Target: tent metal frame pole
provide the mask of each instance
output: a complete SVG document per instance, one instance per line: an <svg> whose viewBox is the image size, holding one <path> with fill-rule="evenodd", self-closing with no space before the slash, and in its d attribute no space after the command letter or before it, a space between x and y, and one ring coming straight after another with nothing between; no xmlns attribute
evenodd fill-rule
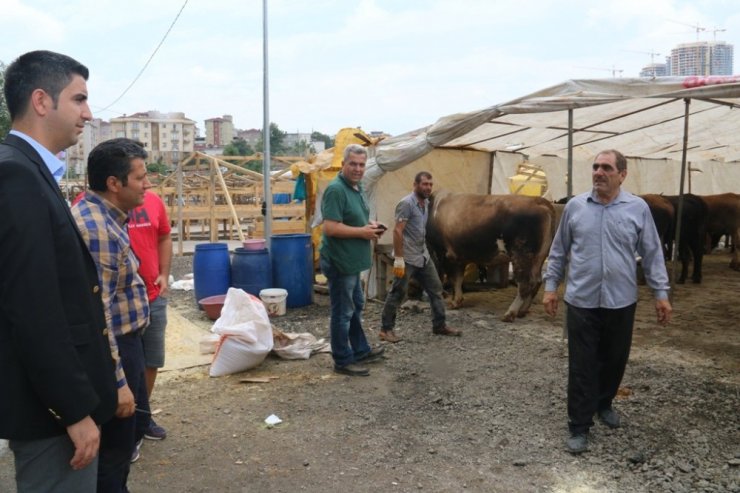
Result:
<svg viewBox="0 0 740 493"><path fill-rule="evenodd" d="M567 197L569 201L573 195L573 149L573 122L574 118L573 109L569 107L568 112L568 143L567 166ZM562 340L565 341L568 335L567 321L567 317L563 317Z"/></svg>
<svg viewBox="0 0 740 493"><path fill-rule="evenodd" d="M690 108L691 98L685 98L684 131L683 140L682 155L681 172L679 190L678 208L676 218L676 226L674 242L674 247L672 251L671 272L671 296L673 296L673 289L676 280L677 262L679 251L679 244L681 235L682 221L684 205L684 186L686 179L687 167L687 154L688 146L689 124Z"/></svg>
<svg viewBox="0 0 740 493"><path fill-rule="evenodd" d="M272 223L272 197L270 185L271 175L271 166L270 143L271 131L269 113L269 81L268 58L268 25L267 0L263 0L263 106L263 184L263 198L265 206L264 227L264 238L268 249L271 249Z"/></svg>
<svg viewBox="0 0 740 493"><path fill-rule="evenodd" d="M567 192L567 196L569 200L572 197L573 193L573 185L572 183L573 169L573 110L571 107L568 111L568 154L567 161L568 171Z"/></svg>
<svg viewBox="0 0 740 493"><path fill-rule="evenodd" d="M487 193L492 195L493 191L494 169L496 152L495 151L491 153L490 152L489 168L488 185L488 189Z"/></svg>

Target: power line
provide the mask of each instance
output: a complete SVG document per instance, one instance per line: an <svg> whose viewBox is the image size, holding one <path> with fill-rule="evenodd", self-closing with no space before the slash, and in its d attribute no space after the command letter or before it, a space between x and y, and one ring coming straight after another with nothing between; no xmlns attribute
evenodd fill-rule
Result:
<svg viewBox="0 0 740 493"><path fill-rule="evenodd" d="M106 111L124 97L127 93L139 79L146 69L170 33L183 11L189 0L185 0L181 8L161 40L153 52L140 71L126 89L122 92L120 96L100 111Z"/></svg>

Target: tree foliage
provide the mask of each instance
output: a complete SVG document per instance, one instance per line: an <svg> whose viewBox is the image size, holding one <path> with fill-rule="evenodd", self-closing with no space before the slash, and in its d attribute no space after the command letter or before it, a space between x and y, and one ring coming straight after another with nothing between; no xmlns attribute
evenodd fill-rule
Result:
<svg viewBox="0 0 740 493"><path fill-rule="evenodd" d="M303 140L300 140L288 149L288 155L299 156L305 156L316 151L310 143Z"/></svg>
<svg viewBox="0 0 740 493"><path fill-rule="evenodd" d="M264 172L263 171L263 161L261 160L254 160L256 161L251 161L243 165L246 169L260 173Z"/></svg>
<svg viewBox="0 0 740 493"><path fill-rule="evenodd" d="M286 134L286 132L281 130L277 124L273 122L274 123L270 123L270 155L286 155L287 150L284 142ZM257 142L257 151L262 151L264 144L263 137Z"/></svg>
<svg viewBox="0 0 740 493"><path fill-rule="evenodd" d="M243 139L236 138L230 143L224 147L223 154L227 156L249 156L255 153L254 149Z"/></svg>
<svg viewBox="0 0 740 493"><path fill-rule="evenodd" d="M4 96L4 76L6 67L2 61L0 61L0 138L4 138L5 135L9 132L11 125L10 117Z"/></svg>
<svg viewBox="0 0 740 493"><path fill-rule="evenodd" d="M157 161L147 164L146 169L147 167L147 172L152 173L156 173L162 175L166 175L170 173L170 168L163 161L161 155Z"/></svg>
<svg viewBox="0 0 740 493"><path fill-rule="evenodd" d="M223 152L223 156L251 156L255 154L255 150L243 139L237 138L225 146ZM226 159L226 161L237 166L241 166L254 171L261 171L262 161L251 161L248 163L239 162L235 160Z"/></svg>
<svg viewBox="0 0 740 493"><path fill-rule="evenodd" d="M320 141L325 143L325 149L330 149L328 148L334 147L334 140L329 136L318 131L314 131L311 135L312 141Z"/></svg>

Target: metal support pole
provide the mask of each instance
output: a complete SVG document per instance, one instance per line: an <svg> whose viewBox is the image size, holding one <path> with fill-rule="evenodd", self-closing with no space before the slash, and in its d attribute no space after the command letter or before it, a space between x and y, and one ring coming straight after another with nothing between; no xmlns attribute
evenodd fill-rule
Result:
<svg viewBox="0 0 740 493"><path fill-rule="evenodd" d="M573 195L573 187L572 183L573 169L573 110L571 107L568 111L568 143L567 166L567 198L570 199ZM566 317L564 316L563 320L562 339L567 340L567 328ZM565 278L567 279L567 270Z"/></svg>
<svg viewBox="0 0 740 493"><path fill-rule="evenodd" d="M573 108L568 109L568 134L567 175L567 196L569 200L572 196L573 192L573 145Z"/></svg>
<svg viewBox="0 0 740 493"><path fill-rule="evenodd" d="M272 197L270 183L271 178L270 131L269 104L269 82L268 59L268 33L267 0L263 0L263 146L264 144L263 153L263 198L265 205L264 232L267 248L271 249L272 221Z"/></svg>
<svg viewBox="0 0 740 493"><path fill-rule="evenodd" d="M689 132L690 98L684 98L685 105L684 128L682 155L681 173L679 191L678 208L676 216L676 228L674 242L674 247L672 252L671 271L671 298L673 295L673 288L675 284L677 270L676 266L680 246L680 242L684 201L684 184L686 179L687 167L688 132Z"/></svg>

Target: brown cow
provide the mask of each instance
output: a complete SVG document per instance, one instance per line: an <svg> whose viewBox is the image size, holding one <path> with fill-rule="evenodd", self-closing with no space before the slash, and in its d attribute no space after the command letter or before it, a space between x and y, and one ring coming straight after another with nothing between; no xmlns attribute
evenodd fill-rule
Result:
<svg viewBox="0 0 740 493"><path fill-rule="evenodd" d="M723 193L725 194L709 195L702 196L708 207L707 234L710 236L720 236L725 234L731 236L734 247L730 264L731 269L740 270L740 266L737 250L740 245L740 195L733 193Z"/></svg>
<svg viewBox="0 0 740 493"><path fill-rule="evenodd" d="M664 249L664 257L668 259L668 250L667 245L671 243L673 239L673 225L675 218L675 211L673 205L665 196L656 194L645 194L640 196L648 205L656 227L659 236Z"/></svg>
<svg viewBox="0 0 740 493"><path fill-rule="evenodd" d="M430 211L426 232L427 244L439 263L440 276L445 272L453 284L452 308L458 308L462 303L462 284L465 265L469 263L486 264L494 263L502 252L509 257L513 265L514 279L518 285L517 296L503 317L502 321L511 321L526 314L541 283L541 267L548 254L555 230L555 216L552 204L545 199L514 195L455 194L447 192L437 192L430 198ZM499 241L505 246L506 252L501 251Z"/></svg>

